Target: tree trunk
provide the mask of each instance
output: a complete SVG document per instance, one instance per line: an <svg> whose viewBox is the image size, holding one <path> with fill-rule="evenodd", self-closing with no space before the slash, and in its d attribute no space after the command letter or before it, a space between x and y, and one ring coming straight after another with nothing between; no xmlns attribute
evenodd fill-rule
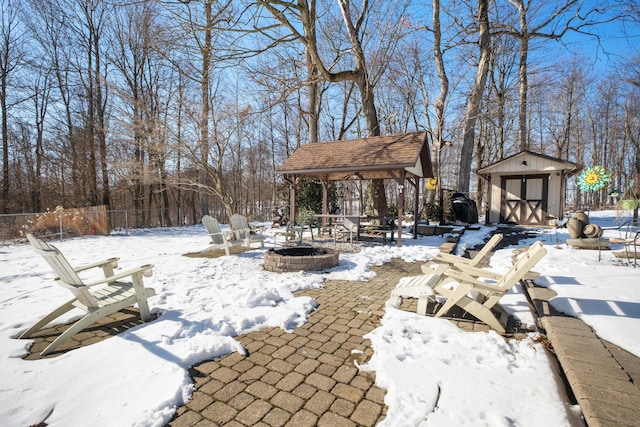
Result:
<svg viewBox="0 0 640 427"><path fill-rule="evenodd" d="M307 67L309 76L308 79L308 109L307 113L308 121L308 135L310 143L317 143L319 140L319 117L317 104L319 103L317 98L318 94L317 69L311 60L310 56L307 53Z"/></svg>
<svg viewBox="0 0 640 427"><path fill-rule="evenodd" d="M479 33L480 58L475 81L467 106L464 128L463 146L461 152L460 164L457 189L461 192L469 192L472 157L474 145L475 129L475 125L480 109L482 93L485 87L488 73L490 58L490 42L488 12L488 0L479 0L478 5Z"/></svg>
<svg viewBox="0 0 640 427"><path fill-rule="evenodd" d="M365 119L367 136L381 136L379 121L375 104L373 87L370 81L366 65L366 60L363 48L355 27L351 18L349 1L345 0L339 0L345 24L353 50L355 65L354 73L355 75L355 80L360 92L362 105L362 113ZM374 213L379 216L387 216L388 210L384 180L380 179L373 179L371 188ZM363 14L367 11L363 10Z"/></svg>
<svg viewBox="0 0 640 427"><path fill-rule="evenodd" d="M444 64L444 59L441 44L442 39L440 15L440 0L433 0L433 24L434 38L433 47L440 88L439 96L434 105L436 117L436 125L432 141L433 142L432 153L434 154L432 162L433 173L436 178L436 189L428 191L427 199L429 203L433 203L437 194L441 188L441 177L440 170L442 150L444 143L443 138L445 119L444 115L445 111L446 100L448 95L449 83Z"/></svg>
<svg viewBox="0 0 640 427"><path fill-rule="evenodd" d="M318 101L318 69L313 60L308 48L306 48L306 64L308 76L308 91L307 95L308 107L307 115L308 119L308 135L310 144L319 142L319 124ZM317 19L316 12L316 3L313 1L308 4L309 21L310 25L307 31L310 36L315 40L316 34L315 24Z"/></svg>
<svg viewBox="0 0 640 427"><path fill-rule="evenodd" d="M201 103L200 126L200 151L202 167L198 168L199 174L199 189L198 187L201 216L209 215L209 209L207 193L203 190L207 185L207 175L204 169L208 164L209 160L209 124L210 106L209 101L210 79L210 67L212 52L212 0L206 0L203 7L205 8L205 22L204 39L202 47L201 86Z"/></svg>
<svg viewBox="0 0 640 427"><path fill-rule="evenodd" d="M3 161L2 184L2 199L0 205L0 213L7 214L9 211L8 207L9 203L9 154L8 131L8 114L6 96L7 98L7 73L5 69L8 58L9 47L5 44L4 49L2 64L3 65L0 77L0 106L2 118L2 155Z"/></svg>
<svg viewBox="0 0 640 427"><path fill-rule="evenodd" d="M519 125L518 140L519 151L527 150L528 146L527 112L527 90L528 86L527 71L528 43L528 37L524 36L521 41L521 47L519 67L519 112L518 121Z"/></svg>
<svg viewBox="0 0 640 427"><path fill-rule="evenodd" d="M528 29L527 10L522 0L510 0L513 5L517 8L518 12L520 27L519 36L520 44L519 67L519 90L518 139L518 147L519 151L527 150L528 146L527 108L527 93L528 89L527 66L528 51L530 34Z"/></svg>

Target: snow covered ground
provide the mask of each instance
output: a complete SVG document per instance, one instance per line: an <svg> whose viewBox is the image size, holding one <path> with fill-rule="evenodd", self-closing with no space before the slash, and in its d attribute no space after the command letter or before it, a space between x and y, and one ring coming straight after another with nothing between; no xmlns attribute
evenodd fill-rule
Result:
<svg viewBox="0 0 640 427"><path fill-rule="evenodd" d="M33 361L23 360L31 341L12 338L71 295L53 282L54 272L25 244L0 245L0 424L4 426L29 426L45 419L49 426L161 426L171 419L176 407L185 403L194 389L187 370L195 363L244 349L234 337L264 327L279 327L289 332L304 323L317 304L309 297L294 296L296 290L319 287L328 279L367 281L373 273L370 268L398 256L409 262L423 262L437 251L443 236L412 238L403 234L403 247L387 246L364 247L360 253L341 254L339 266L327 272L270 273L262 269L263 249L219 258L191 258L183 255L206 248L209 239L202 225L176 228L136 230L127 234L76 238L55 243L75 266L118 255L121 269L149 263L155 264L154 275L144 282L157 291L149 304L161 317L109 339L52 358ZM478 425L495 426L580 425L577 408L570 407L544 349L534 342L535 333L523 340L506 341L496 333L464 333L447 320L424 317L387 307L381 326L368 335L376 354L362 369L375 370L378 385L387 389L388 414L384 426L443 426ZM543 275L536 282L559 293L551 303L560 310L584 320L604 338L640 356L637 332L640 328L640 269L621 265L610 251L603 251L599 261L597 251L577 250L566 246L567 229L549 230L540 235L549 254L534 269ZM501 304L524 323L534 323L518 286L501 300ZM605 236L616 237L619 220L614 211L591 212L591 222L606 227ZM492 268L501 273L510 267L513 246L496 252L491 260ZM472 247L490 234L491 228L482 226L479 231L466 231L459 247ZM59 320L64 323L78 317L76 311ZM273 246L273 230L269 229L266 247Z"/></svg>

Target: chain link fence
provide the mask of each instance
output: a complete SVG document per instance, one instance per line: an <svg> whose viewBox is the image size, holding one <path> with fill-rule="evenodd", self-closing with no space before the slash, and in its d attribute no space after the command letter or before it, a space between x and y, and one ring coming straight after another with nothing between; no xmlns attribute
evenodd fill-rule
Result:
<svg viewBox="0 0 640 427"><path fill-rule="evenodd" d="M46 238L55 239L61 239L85 235L107 235L113 233L128 234L132 229L186 226L200 223L201 217L194 209L147 209L107 210L103 206L74 209L66 209L58 208L53 211L39 213L7 214L0 215L0 242L8 242L25 239L25 235L32 232ZM274 208L266 207L258 210L248 218L253 221L272 221ZM210 215L220 218L221 222L227 222L227 215L225 209L211 209Z"/></svg>

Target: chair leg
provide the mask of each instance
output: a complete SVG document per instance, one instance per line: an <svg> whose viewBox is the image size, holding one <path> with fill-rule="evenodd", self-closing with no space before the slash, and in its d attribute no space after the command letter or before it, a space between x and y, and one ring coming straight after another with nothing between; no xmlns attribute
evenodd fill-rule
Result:
<svg viewBox="0 0 640 427"><path fill-rule="evenodd" d="M48 346L43 350L41 354L42 356L46 355L50 353L72 336L79 332L88 326L92 324L97 320L103 316L99 309L86 315L75 323L62 334L58 337Z"/></svg>
<svg viewBox="0 0 640 427"><path fill-rule="evenodd" d="M397 308L402 304L403 298L400 296L396 296L392 295L389 300L390 305L395 308Z"/></svg>
<svg viewBox="0 0 640 427"><path fill-rule="evenodd" d="M504 327L495 316L489 307L493 307L493 300L487 300L482 304L471 298L465 295L447 308L443 307L436 313L435 317L440 317L444 314L454 305L459 307L466 312L470 314L493 329L500 333L505 333L505 329ZM447 299L447 305L451 300L452 299Z"/></svg>
<svg viewBox="0 0 640 427"><path fill-rule="evenodd" d="M36 323L27 330L17 337L20 339L23 338L29 338L32 334L36 332L53 320L57 318L63 314L75 308L73 304L76 300L75 298L60 306L51 312Z"/></svg>
<svg viewBox="0 0 640 427"><path fill-rule="evenodd" d="M422 296L418 298L418 301L416 313L419 315L426 316L429 298L429 296Z"/></svg>
<svg viewBox="0 0 640 427"><path fill-rule="evenodd" d="M140 313L141 319L145 322L151 320L151 315L148 303L147 298L154 295L156 293L148 288L145 288L143 284L142 273L132 275L132 279L136 300Z"/></svg>
<svg viewBox="0 0 640 427"><path fill-rule="evenodd" d="M495 330L500 333L505 333L505 328L499 321L490 309L484 305L479 303L474 300L468 298L461 302L460 307L464 309L468 313L472 315Z"/></svg>
<svg viewBox="0 0 640 427"><path fill-rule="evenodd" d="M143 297L137 298L137 302L140 313L141 319L145 322L149 322L152 318L148 303L147 298L152 296L155 294L148 294L147 292L149 288L145 288Z"/></svg>
<svg viewBox="0 0 640 427"><path fill-rule="evenodd" d="M434 317L440 317L447 313L451 308L459 303L473 287L469 285L459 284L456 288L451 294L447 296L447 299L444 305L435 313Z"/></svg>

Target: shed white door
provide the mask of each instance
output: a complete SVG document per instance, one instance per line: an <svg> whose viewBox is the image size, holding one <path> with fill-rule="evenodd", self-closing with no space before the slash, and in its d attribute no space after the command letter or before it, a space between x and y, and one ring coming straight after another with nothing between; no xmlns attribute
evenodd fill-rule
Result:
<svg viewBox="0 0 640 427"><path fill-rule="evenodd" d="M521 225L543 225L546 221L546 214L548 198L548 175L532 175L528 176L503 176L501 184L502 190L502 199L500 221L504 223L513 223Z"/></svg>

